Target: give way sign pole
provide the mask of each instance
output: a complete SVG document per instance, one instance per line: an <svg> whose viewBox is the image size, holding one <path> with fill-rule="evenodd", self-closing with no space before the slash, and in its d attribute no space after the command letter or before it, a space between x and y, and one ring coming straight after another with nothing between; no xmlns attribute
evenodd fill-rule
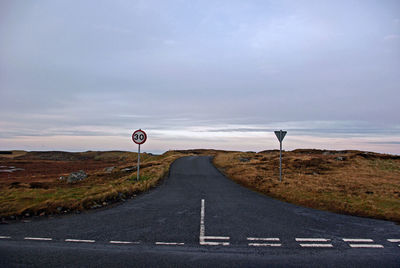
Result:
<svg viewBox="0 0 400 268"><path fill-rule="evenodd" d="M132 139L134 143L138 144L138 156L137 173L137 179L139 182L140 176L140 145L144 143L147 139L147 135L146 134L143 130L140 129L135 131L134 132L132 135Z"/></svg>
<svg viewBox="0 0 400 268"><path fill-rule="evenodd" d="M287 132L288 131L284 131L280 130L281 131L274 131L280 143L280 167L279 165L280 171L280 181L282 181L282 142Z"/></svg>

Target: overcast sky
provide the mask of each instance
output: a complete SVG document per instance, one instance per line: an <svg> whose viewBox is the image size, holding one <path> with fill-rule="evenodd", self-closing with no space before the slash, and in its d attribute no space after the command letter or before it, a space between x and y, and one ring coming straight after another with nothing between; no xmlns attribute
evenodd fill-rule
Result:
<svg viewBox="0 0 400 268"><path fill-rule="evenodd" d="M400 0L269 1L265 0L243 1L148 0L78 1L39 0L35 1L1 0L0 6L0 149L53 150L83 151L88 150L137 150L131 140L131 133L136 129L143 128L150 137L143 147L143 151L162 152L169 149L208 148L255 151L280 147L272 130L283 129L289 131L284 141L284 148L356 149L400 154Z"/></svg>

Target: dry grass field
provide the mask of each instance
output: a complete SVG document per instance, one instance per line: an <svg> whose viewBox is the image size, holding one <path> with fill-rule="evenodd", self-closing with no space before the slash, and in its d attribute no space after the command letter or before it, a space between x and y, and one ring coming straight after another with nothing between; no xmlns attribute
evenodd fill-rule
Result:
<svg viewBox="0 0 400 268"><path fill-rule="evenodd" d="M228 152L219 152L214 159L214 163L224 174L240 184L267 195L284 201L317 209L326 210L339 213L389 220L400 222L400 156L387 155L357 151L294 150L290 152L283 152L283 180L279 183L279 151L266 151L258 153Z"/></svg>
<svg viewBox="0 0 400 268"><path fill-rule="evenodd" d="M283 153L283 180L279 183L279 151L274 150L256 153L252 152L233 152L210 150L194 150L170 151L158 156L147 154L141 154L141 180L136 182L136 172L132 167L136 166L137 153L115 151L74 153L58 152L33 152L15 151L10 155L0 155L0 218L4 221L8 219L17 219L40 215L49 215L69 213L107 206L134 196L155 186L168 172L171 164L178 158L189 155L214 155L214 164L228 177L244 186L278 199L303 206L340 213L395 221L400 223L400 156L387 155L357 151L329 151L304 149ZM69 183L58 178L82 169L88 176L85 180Z"/></svg>
<svg viewBox="0 0 400 268"><path fill-rule="evenodd" d="M109 152L91 152L77 153L55 152L28 152L16 151L11 155L0 155L0 216L3 221L7 219L15 219L40 215L48 215L78 212L88 209L102 207L132 197L138 193L146 191L155 186L168 173L171 163L184 154L175 152L167 152L163 155L157 156L146 154L141 154L141 180L136 182L136 173L135 168L137 161L137 153L113 151ZM85 180L69 183L65 180L60 180L60 176L67 176L71 173L82 170L89 176Z"/></svg>

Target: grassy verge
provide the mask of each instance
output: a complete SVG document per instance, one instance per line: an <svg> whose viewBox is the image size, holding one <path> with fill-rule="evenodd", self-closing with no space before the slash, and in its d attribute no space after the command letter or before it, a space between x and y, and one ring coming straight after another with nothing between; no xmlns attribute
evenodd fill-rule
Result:
<svg viewBox="0 0 400 268"><path fill-rule="evenodd" d="M59 165L63 164L73 166L81 158L96 163L111 161L114 165L114 169L110 172L92 165L87 179L73 183L58 180L59 175L63 175L63 171L52 179L42 179L42 181L35 181L37 176L33 175L29 178L20 178L15 181L10 180L9 183L3 183L0 188L0 217L12 219L37 215L48 215L66 213L73 211L78 211L105 206L114 202L124 200L137 194L148 190L157 185L162 178L168 174L171 163L184 155L180 152L167 152L160 156L143 154L141 158L140 181L136 180L136 171L124 171L124 168L129 167L128 163L137 163L137 154L125 152L107 152L103 153L93 152L86 152L78 155L65 153L37 154L26 159L16 160L12 163L29 165L32 169L44 161L49 165L54 162ZM70 161L64 161L67 157ZM45 173L46 169L41 170ZM48 160L49 157L54 160Z"/></svg>
<svg viewBox="0 0 400 268"><path fill-rule="evenodd" d="M297 150L283 153L283 180L279 183L279 151L271 151L258 153L224 152L218 153L214 159L214 164L229 177L240 184L275 198L292 203L318 209L341 213L400 222L400 156L395 156L355 151L330 151L308 150Z"/></svg>

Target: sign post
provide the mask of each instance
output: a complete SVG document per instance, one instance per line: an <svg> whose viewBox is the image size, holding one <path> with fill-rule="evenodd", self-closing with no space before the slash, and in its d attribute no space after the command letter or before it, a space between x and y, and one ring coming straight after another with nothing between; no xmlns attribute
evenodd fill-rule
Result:
<svg viewBox="0 0 400 268"><path fill-rule="evenodd" d="M280 143L280 161L279 165L280 173L280 181L282 181L282 142L287 132L288 131L284 131L280 130L281 131L274 131Z"/></svg>
<svg viewBox="0 0 400 268"><path fill-rule="evenodd" d="M146 134L143 130L139 129L140 130L136 130L132 135L132 139L134 143L138 144L138 155L137 172L137 181L139 181L140 177L140 145L144 143L147 139L147 135Z"/></svg>

